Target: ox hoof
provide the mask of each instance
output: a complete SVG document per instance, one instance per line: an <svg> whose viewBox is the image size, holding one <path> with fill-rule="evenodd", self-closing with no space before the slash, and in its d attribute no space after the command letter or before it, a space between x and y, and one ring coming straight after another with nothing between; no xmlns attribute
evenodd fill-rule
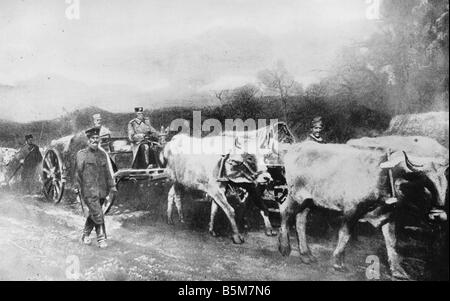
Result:
<svg viewBox="0 0 450 301"><path fill-rule="evenodd" d="M185 224L185 220L182 218L180 218L179 221L181 224Z"/></svg>
<svg viewBox="0 0 450 301"><path fill-rule="evenodd" d="M285 236L280 232L278 238L278 249L282 256L286 256L285 257L290 255L291 249L288 235L287 237Z"/></svg>
<svg viewBox="0 0 450 301"><path fill-rule="evenodd" d="M242 236L240 235L233 235L232 238L234 244L240 244L244 243L244 240Z"/></svg>
<svg viewBox="0 0 450 301"><path fill-rule="evenodd" d="M279 248L278 246L279 252L280 252L282 256L286 257L290 255L291 251L290 245L288 244L279 244Z"/></svg>
<svg viewBox="0 0 450 301"><path fill-rule="evenodd" d="M300 261L301 259L302 263L307 264L316 263L317 261L316 257L311 254L313 253L306 253L304 254L300 254Z"/></svg>
<svg viewBox="0 0 450 301"><path fill-rule="evenodd" d="M277 232L275 230L271 229L266 229L265 231L265 235L271 237L276 236L277 234Z"/></svg>
<svg viewBox="0 0 450 301"><path fill-rule="evenodd" d="M345 272L346 270L346 268L344 264L343 256L335 256L337 257L333 257L333 268L337 271L341 272Z"/></svg>
<svg viewBox="0 0 450 301"><path fill-rule="evenodd" d="M410 280L410 277L403 268L399 267L395 269L391 272L393 278L397 279L398 280Z"/></svg>
<svg viewBox="0 0 450 301"><path fill-rule="evenodd" d="M333 268L335 271L342 272L346 272L347 270L347 268L342 264L335 264L337 263L333 264Z"/></svg>
<svg viewBox="0 0 450 301"><path fill-rule="evenodd" d="M209 234L213 237L218 237L218 235L215 231L211 230L209 230Z"/></svg>
<svg viewBox="0 0 450 301"><path fill-rule="evenodd" d="M167 223L170 225L174 225L174 222L172 218L167 218Z"/></svg>
<svg viewBox="0 0 450 301"><path fill-rule="evenodd" d="M333 267L335 270L343 272L347 270L346 269L344 266L344 259L345 257L344 252L340 252L342 253L334 254L333 255L332 259Z"/></svg>

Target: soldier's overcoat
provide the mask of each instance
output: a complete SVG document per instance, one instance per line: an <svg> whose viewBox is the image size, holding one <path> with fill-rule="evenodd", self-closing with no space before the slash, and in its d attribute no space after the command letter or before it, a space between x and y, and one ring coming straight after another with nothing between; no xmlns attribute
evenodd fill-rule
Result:
<svg viewBox="0 0 450 301"><path fill-rule="evenodd" d="M151 126L149 118L145 118L143 121L137 118L135 118L128 123L128 139L132 142L133 160L134 163L140 144L144 139L147 134L158 134L157 130Z"/></svg>
<svg viewBox="0 0 450 301"><path fill-rule="evenodd" d="M89 214L92 220L97 224L103 224L103 214L101 206L101 202L107 197L111 189L115 184L110 169L107 155L102 149L94 150L89 147L78 152L76 160L75 182L76 186L80 191L81 195L89 209Z"/></svg>

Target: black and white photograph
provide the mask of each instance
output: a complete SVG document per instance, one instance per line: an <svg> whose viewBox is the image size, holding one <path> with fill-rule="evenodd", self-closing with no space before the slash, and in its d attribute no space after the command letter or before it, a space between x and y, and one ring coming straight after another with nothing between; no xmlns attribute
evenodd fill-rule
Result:
<svg viewBox="0 0 450 301"><path fill-rule="evenodd" d="M315 281L389 282L394 281L449 281L448 177L449 158L449 0L1 0L0 5L0 281L89 281L143 281L175 283L168 295L208 298L216 296L268 296L277 293L271 283Z"/></svg>

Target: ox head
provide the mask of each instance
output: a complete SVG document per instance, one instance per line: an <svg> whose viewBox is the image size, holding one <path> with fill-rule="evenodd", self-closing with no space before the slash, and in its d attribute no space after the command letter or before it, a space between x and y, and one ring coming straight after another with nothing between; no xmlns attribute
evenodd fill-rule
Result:
<svg viewBox="0 0 450 301"><path fill-rule="evenodd" d="M0 150L0 164L4 165L8 165L15 157L18 152L18 150L9 148L5 148Z"/></svg>
<svg viewBox="0 0 450 301"><path fill-rule="evenodd" d="M434 207L437 208L442 208L445 206L446 196L448 189L448 170L449 166L448 159L443 159L427 157L418 157L408 156L406 152L399 153L398 152L393 155L389 161L382 164L381 168L388 168L399 167L407 173L415 173L424 179L423 184L426 189L431 193Z"/></svg>
<svg viewBox="0 0 450 301"><path fill-rule="evenodd" d="M8 175L11 171L11 167L10 163L16 160L16 155L18 152L18 150L9 148L0 148L0 183L5 184L7 180Z"/></svg>
<svg viewBox="0 0 450 301"><path fill-rule="evenodd" d="M224 165L224 173L228 179L232 181L239 182L255 183L262 184L266 184L273 179L267 171L267 167L263 163L256 155L245 153L231 153L228 157Z"/></svg>

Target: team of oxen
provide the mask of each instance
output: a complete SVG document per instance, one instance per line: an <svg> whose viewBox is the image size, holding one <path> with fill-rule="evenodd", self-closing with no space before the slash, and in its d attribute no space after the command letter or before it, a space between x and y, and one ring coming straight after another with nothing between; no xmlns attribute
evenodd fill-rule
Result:
<svg viewBox="0 0 450 301"><path fill-rule="evenodd" d="M382 137L351 140L346 144L321 144L310 141L292 144L277 144L273 149L284 163L286 180L288 189L288 196L280 206L281 224L279 235L279 250L283 256L289 255L291 250L289 238L290 221L294 216L301 262L308 263L316 261L308 246L306 238L306 226L307 216L311 208L320 207L339 212L342 216L342 225L339 230L337 246L333 253L333 265L337 270L344 267L344 250L355 224L359 222L368 222L382 231L385 241L391 273L395 278L409 278L401 265L396 249L395 222L394 213L402 208L401 204L408 201L405 197L405 190L412 186L423 190L430 204L427 208L430 218L446 220L447 216L444 207L448 185L448 150L433 139L419 136L386 136ZM209 230L214 235L214 217L219 207L223 210L231 223L233 243L244 243L236 223L234 209L226 199L227 184L244 185L250 189L254 201L261 196L259 187L264 187L271 179L264 163L264 154L258 153L252 145L237 147L236 139L221 136L204 138L195 138L180 134L175 136L165 147L162 156L173 183L168 196L168 220L172 222L172 212L174 204L178 210L179 218L183 220L181 201L183 187L200 190L206 193L212 200ZM257 201L266 225L266 234L272 234L270 223L266 208Z"/></svg>
<svg viewBox="0 0 450 301"><path fill-rule="evenodd" d="M333 253L333 264L336 269L344 268L344 250L354 226L359 222L368 222L381 230L385 240L390 269L393 276L399 278L409 278L402 267L396 250L395 223L394 213L402 208L401 204L408 201L405 191L410 187L423 190L429 205L424 207L431 218L446 220L448 215L444 209L448 190L448 150L433 139L420 136L387 136L351 140L344 144L321 144L310 141L291 144L274 143L270 155L276 154L284 165L288 194L284 202L280 204L281 224L278 236L279 251L285 256L289 255L291 250L289 237L290 221L294 219L301 262L308 263L316 261L308 246L305 232L308 213L314 207L326 208L340 213L343 221L339 230L337 246ZM183 191L190 189L202 191L211 201L211 213L208 231L215 236L214 220L219 207L225 213L231 225L233 242L238 244L244 242L237 225L234 210L227 198L227 191L239 186L247 192L242 201L252 202L258 207L264 220L267 235L276 235L271 226L267 208L261 198L263 190L272 179L264 160L267 153L263 153L252 143L241 143L233 136L222 136L197 138L178 133L167 143L160 155L173 183L168 193L167 220L172 223L173 207L177 208L179 219L183 221L182 203ZM0 168L17 153L12 149L0 149Z"/></svg>

